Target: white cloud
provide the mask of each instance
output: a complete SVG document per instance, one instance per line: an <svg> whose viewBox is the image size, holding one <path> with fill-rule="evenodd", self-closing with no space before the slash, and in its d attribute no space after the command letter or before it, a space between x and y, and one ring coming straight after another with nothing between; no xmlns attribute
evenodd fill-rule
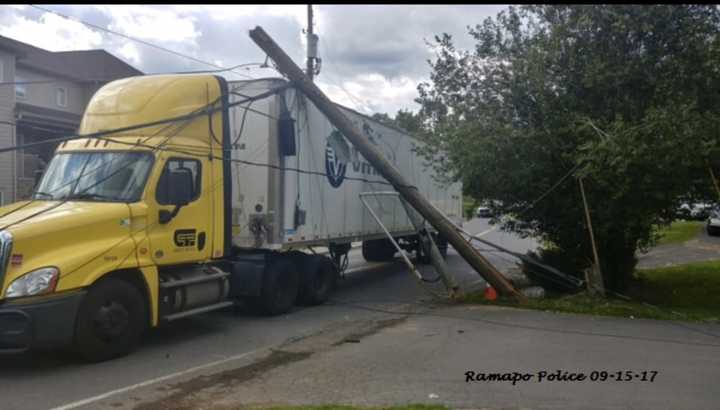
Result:
<svg viewBox="0 0 720 410"><path fill-rule="evenodd" d="M133 65L137 65L141 64L141 59L139 51L137 47L134 43L128 42L121 47L118 51L119 55L127 60Z"/></svg>
<svg viewBox="0 0 720 410"><path fill-rule="evenodd" d="M433 58L433 52L424 42L445 31L453 35L459 47L471 47L473 42L466 33L466 26L480 23L488 16L496 14L504 6L350 5L315 5L314 9L316 20L316 32L320 35L319 54L323 61L322 71L315 81L334 100L364 113L385 112L392 115L400 109L416 110L417 84L428 78L430 69L425 60ZM302 30L307 22L307 5L99 5L65 6L55 5L48 8L127 35L221 66L263 61L266 55L248 38L248 31L258 25L263 27L298 65L304 66L305 40ZM211 67L114 35L88 28L80 23L24 6L0 8L0 34L53 51L98 48L103 48L145 72L152 73L207 69ZM238 70L256 77L279 74L249 67ZM230 79L239 78L231 73L225 73Z"/></svg>
<svg viewBox="0 0 720 410"><path fill-rule="evenodd" d="M53 51L83 50L102 47L103 41L102 35L86 27L80 23L68 20L50 13L43 13L39 20L33 20L20 16L16 16L11 23L0 26L0 34L42 48Z"/></svg>
<svg viewBox="0 0 720 410"><path fill-rule="evenodd" d="M194 45L196 40L202 33L195 28L195 17L188 15L182 15L170 9L160 9L152 7L136 6L99 6L102 11L112 18L112 22L108 28L115 31L141 39L166 43L190 43Z"/></svg>

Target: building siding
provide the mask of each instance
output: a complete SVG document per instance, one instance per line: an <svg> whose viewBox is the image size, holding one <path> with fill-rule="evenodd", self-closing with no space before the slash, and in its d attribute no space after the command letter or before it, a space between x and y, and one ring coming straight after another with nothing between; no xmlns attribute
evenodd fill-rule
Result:
<svg viewBox="0 0 720 410"><path fill-rule="evenodd" d="M81 115L88 101L84 87L80 84L54 77L23 67L19 67L16 72L16 77L21 78L26 81L53 81L52 83L30 84L26 85L26 94L25 98L17 98L17 101L32 105ZM66 89L67 103L65 107L59 106L56 100L56 90L61 87Z"/></svg>
<svg viewBox="0 0 720 410"><path fill-rule="evenodd" d="M0 148L14 146L15 127L14 122L15 93L14 86L10 85L2 85L0 88ZM15 152L0 153L0 190L3 194L4 205L13 201L15 194ZM14 55L0 51L0 61L3 66L3 81L7 82L14 81L15 71L15 59Z"/></svg>

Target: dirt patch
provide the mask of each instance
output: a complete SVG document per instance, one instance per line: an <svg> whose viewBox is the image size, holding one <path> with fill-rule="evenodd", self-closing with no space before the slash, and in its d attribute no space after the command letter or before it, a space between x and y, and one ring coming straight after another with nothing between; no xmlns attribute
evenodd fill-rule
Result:
<svg viewBox="0 0 720 410"><path fill-rule="evenodd" d="M311 356L347 343L359 343L362 339L375 334L387 328L398 325L405 321L408 316L404 315L398 317L381 320L370 320L350 323L345 322L332 325L317 333L298 337L289 340L265 357L251 364L241 367L209 375L199 376L189 380L168 385L162 389L171 393L161 398L136 405L134 410L159 410L163 409L184 410L203 408L222 409L222 405L213 402L213 398L222 397L222 392L230 390L240 384L255 379L276 368L304 360ZM239 403L232 408L240 408Z"/></svg>
<svg viewBox="0 0 720 410"><path fill-rule="evenodd" d="M141 404L135 407L136 410L150 410L167 409L180 410L197 408L196 404L185 402L191 397L202 390L210 388L228 388L232 386L249 380L271 369L295 362L303 360L311 356L313 352L291 352L280 350L274 350L269 356L249 365L207 376L202 376L183 382L177 383L169 386L171 390L176 390L172 394L156 401Z"/></svg>
<svg viewBox="0 0 720 410"><path fill-rule="evenodd" d="M352 333L333 343L332 346L337 346L348 343L359 343L362 339L375 334L386 328L395 326L405 321L408 317L399 317L401 318L396 318L378 321L374 322L374 326L368 327L357 332Z"/></svg>

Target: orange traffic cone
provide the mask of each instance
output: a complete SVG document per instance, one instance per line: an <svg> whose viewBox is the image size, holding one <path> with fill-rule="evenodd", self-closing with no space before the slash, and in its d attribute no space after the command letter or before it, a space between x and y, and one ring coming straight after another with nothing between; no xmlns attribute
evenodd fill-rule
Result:
<svg viewBox="0 0 720 410"><path fill-rule="evenodd" d="M485 290L484 292L484 296L485 300L491 301L495 301L497 299L498 295L496 291L493 287L488 285Z"/></svg>

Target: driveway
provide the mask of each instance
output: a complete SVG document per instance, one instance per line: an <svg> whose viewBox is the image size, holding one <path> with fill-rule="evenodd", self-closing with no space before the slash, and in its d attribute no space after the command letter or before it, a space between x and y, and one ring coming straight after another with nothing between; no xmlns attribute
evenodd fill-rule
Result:
<svg viewBox="0 0 720 410"><path fill-rule="evenodd" d="M661 245L650 249L648 253L638 255L638 268L655 268L720 259L720 237L709 236L704 228L703 228L696 238L681 244L675 244Z"/></svg>

